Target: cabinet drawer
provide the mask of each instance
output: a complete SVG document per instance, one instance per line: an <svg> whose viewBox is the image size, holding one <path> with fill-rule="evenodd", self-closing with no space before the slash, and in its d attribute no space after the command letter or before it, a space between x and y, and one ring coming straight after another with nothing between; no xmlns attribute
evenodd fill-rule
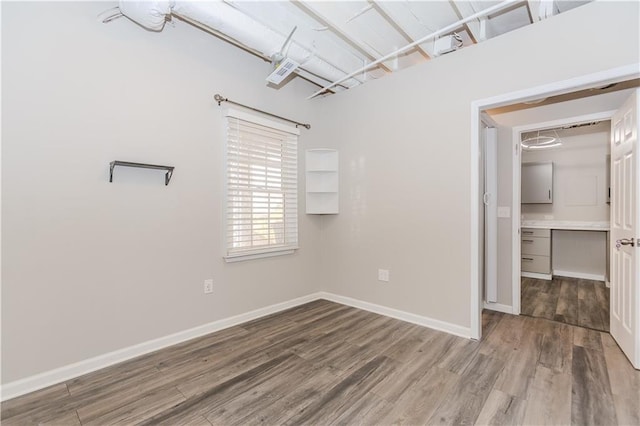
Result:
<svg viewBox="0 0 640 426"><path fill-rule="evenodd" d="M551 240L550 238L538 237L532 237L522 236L521 241L521 254L525 255L526 254L537 255L550 256L551 252L550 242Z"/></svg>
<svg viewBox="0 0 640 426"><path fill-rule="evenodd" d="M550 238L551 234L551 230L549 229L545 229L525 228L521 228L521 236L524 237L543 237Z"/></svg>
<svg viewBox="0 0 640 426"><path fill-rule="evenodd" d="M531 272L538 273L547 274L551 273L551 264L549 256L532 255L521 255L521 271L526 272Z"/></svg>

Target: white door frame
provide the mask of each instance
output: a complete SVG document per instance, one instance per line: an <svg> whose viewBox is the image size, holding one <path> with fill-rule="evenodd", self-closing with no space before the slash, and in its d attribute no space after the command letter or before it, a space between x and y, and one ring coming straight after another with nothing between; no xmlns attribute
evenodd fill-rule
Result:
<svg viewBox="0 0 640 426"><path fill-rule="evenodd" d="M521 169L522 157L520 149L512 162L512 176L513 180L512 197L512 230L511 228L512 243L512 314L519 315L521 308L521 258L520 225L521 205L520 201L521 193ZM512 141L514 145L519 144L520 138L522 133L531 131L557 128L562 126L586 123L590 122L611 120L616 110L605 111L550 121L536 123L532 123L512 128ZM609 143L609 137L607 134L607 143Z"/></svg>
<svg viewBox="0 0 640 426"><path fill-rule="evenodd" d="M522 90L473 101L471 105L470 170L470 251L471 255L470 282L470 338L475 339L480 339L482 335L482 291L480 287L481 283L478 277L479 271L479 222L479 168L478 161L481 125L481 114L484 110L537 99L544 97L548 97L633 79L640 77L640 64L636 63L599 72Z"/></svg>

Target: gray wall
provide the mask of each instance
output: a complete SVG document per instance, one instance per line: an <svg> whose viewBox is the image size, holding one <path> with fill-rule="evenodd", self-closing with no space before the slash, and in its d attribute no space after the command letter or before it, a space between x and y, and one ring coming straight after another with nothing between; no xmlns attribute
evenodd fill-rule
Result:
<svg viewBox="0 0 640 426"><path fill-rule="evenodd" d="M223 262L222 212L223 134L221 110L212 100L218 91L229 98L313 124L312 131L302 130L300 152L314 144L315 117L312 104L303 100L315 87L299 79L278 90L267 88L264 80L270 65L180 21L158 33L149 32L123 18L104 25L95 17L116 3L2 3L2 12L2 381L7 382L190 328L311 293L319 289L319 218L300 214L300 249L296 255L231 264ZM116 168L114 182L109 184L108 163L115 159L174 165L176 169L169 186L164 186L162 173ZM203 279L214 278L214 294L203 295ZM300 211L304 211L304 175L301 167Z"/></svg>
<svg viewBox="0 0 640 426"><path fill-rule="evenodd" d="M638 63L638 3L606 3L594 2L539 23L405 70L321 102L321 137L339 143L341 163L341 215L326 219L323 255L326 289L339 294L440 320L463 327L470 326L470 206L471 189L469 140L471 131L470 106L472 101L632 63ZM376 274L378 268L390 268L390 283L378 282ZM585 46L598 55L586 54ZM634 45L620 43L615 40L626 40ZM607 31L592 30L607 27Z"/></svg>

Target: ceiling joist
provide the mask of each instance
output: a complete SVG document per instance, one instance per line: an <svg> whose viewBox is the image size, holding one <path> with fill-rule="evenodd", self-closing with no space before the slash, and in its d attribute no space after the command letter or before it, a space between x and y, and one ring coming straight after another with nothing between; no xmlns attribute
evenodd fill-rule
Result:
<svg viewBox="0 0 640 426"><path fill-rule="evenodd" d="M282 56L286 56L290 68L295 64L297 75L322 87L308 98L329 92L335 87L336 91L348 89L396 70L400 70L436 57L434 51L437 44L439 54L448 54L462 47L510 32L588 3L593 0L562 1L558 0L503 0L497 1L471 0L422 1L352 0L340 2L321 2L313 0L297 0L270 2L231 0L211 2L197 2L186 0L174 0L162 5L162 17L174 16L206 31L266 61L273 61ZM161 31L166 21L158 22L158 4L141 0L133 0L119 5L120 14L153 31ZM278 88L292 79L287 78L283 83L271 87Z"/></svg>
<svg viewBox="0 0 640 426"><path fill-rule="evenodd" d="M487 17L481 17L479 19L467 22L464 25L470 35L475 43L481 42L487 39L486 25ZM450 0L450 2L459 19L464 19L477 13L472 4L468 1Z"/></svg>
<svg viewBox="0 0 640 426"><path fill-rule="evenodd" d="M379 57L379 53L372 50L369 46L365 45L351 37L343 25L336 22L321 14L313 4L313 2L295 0L293 3L322 24L327 27L335 34L337 35L355 49L363 56L370 61L376 61ZM378 66L383 70L388 73L392 72L391 64L380 63Z"/></svg>
<svg viewBox="0 0 640 426"><path fill-rule="evenodd" d="M380 1L369 0L369 2L378 13L409 43L416 41L411 37L409 35L403 27L392 18L385 8L384 3L378 2ZM430 59L435 56L431 50L431 52L421 46L416 46L416 50L426 59Z"/></svg>

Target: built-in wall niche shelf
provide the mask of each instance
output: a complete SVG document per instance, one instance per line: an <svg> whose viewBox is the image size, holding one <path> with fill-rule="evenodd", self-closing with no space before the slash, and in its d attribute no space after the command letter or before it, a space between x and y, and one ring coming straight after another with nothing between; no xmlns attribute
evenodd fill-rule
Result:
<svg viewBox="0 0 640 426"><path fill-rule="evenodd" d="M339 162L338 151L334 149L311 149L306 151L306 167L305 171L306 183L306 214L339 214Z"/></svg>
<svg viewBox="0 0 640 426"><path fill-rule="evenodd" d="M109 182L113 182L113 174L115 166L122 166L127 167L142 168L160 170L166 170L165 179L165 186L168 185L173 173L174 167L172 166L157 165L131 162L121 161L118 160L110 162L110 178Z"/></svg>

